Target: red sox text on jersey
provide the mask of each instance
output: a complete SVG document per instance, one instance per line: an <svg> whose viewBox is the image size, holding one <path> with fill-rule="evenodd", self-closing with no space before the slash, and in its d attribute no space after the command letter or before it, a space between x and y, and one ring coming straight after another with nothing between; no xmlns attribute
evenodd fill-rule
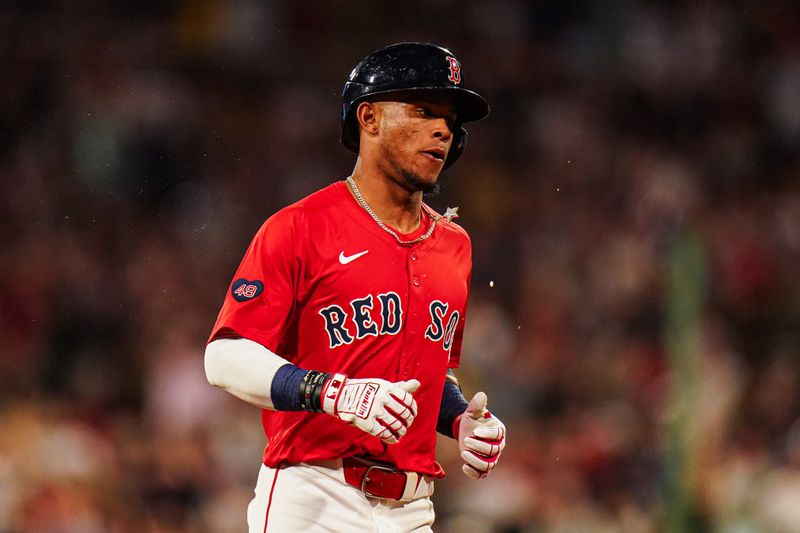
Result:
<svg viewBox="0 0 800 533"><path fill-rule="evenodd" d="M302 368L344 374L354 378L380 378L395 382L415 378L422 384L414 395L418 405L418 416L400 443L389 445L332 417L312 413L261 411L267 442L263 462L269 466L354 456L369 456L402 469L438 476L444 473L435 460L436 424L447 367L458 367L471 269L471 246L465 231L455 224L440 219L430 237L413 245L403 245L383 229L357 204L344 182L338 182L274 214L258 231L242 260L210 337L239 336L254 340ZM411 240L425 233L433 220L427 210L418 231L402 238Z"/></svg>
<svg viewBox="0 0 800 533"><path fill-rule="evenodd" d="M319 310L319 314L323 317L329 340L329 347L332 349L344 344L350 344L356 339L362 339L368 336L395 335L402 329L403 307L399 294L392 292L375 295L371 295L352 300L349 305L352 311L349 315L341 306L334 304ZM449 304L435 299L429 306L431 321L423 337L434 342L442 341L442 348L449 353L453 340L460 315L457 310L447 315ZM378 309L374 309L374 301L379 302Z"/></svg>

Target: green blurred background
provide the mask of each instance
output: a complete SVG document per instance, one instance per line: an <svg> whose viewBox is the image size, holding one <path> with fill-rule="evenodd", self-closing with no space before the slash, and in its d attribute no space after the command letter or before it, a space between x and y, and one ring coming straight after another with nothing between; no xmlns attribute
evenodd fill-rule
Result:
<svg viewBox="0 0 800 533"><path fill-rule="evenodd" d="M493 410L509 427L509 444L494 474L477 484L460 473L455 443L442 441L439 458L450 475L436 485L437 532L800 532L800 7L794 2L494 1L417 0L404 2L219 0L118 2L34 1L0 3L0 392L0 532L242 532L264 442L257 410L207 385L202 366L203 347L236 266L256 228L274 211L349 173L355 157L338 144L340 89L354 63L373 49L401 40L426 40L450 47L462 62L465 81L491 101L490 118L469 126L469 148L444 177L444 191L428 202L440 210L455 205L474 242L474 272L461 375L466 394L486 389Z"/></svg>

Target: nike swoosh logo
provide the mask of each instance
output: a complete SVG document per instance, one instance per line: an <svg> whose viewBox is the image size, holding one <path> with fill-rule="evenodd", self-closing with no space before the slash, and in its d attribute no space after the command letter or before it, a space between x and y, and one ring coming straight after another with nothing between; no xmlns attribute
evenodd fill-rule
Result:
<svg viewBox="0 0 800 533"><path fill-rule="evenodd" d="M349 264L351 262L368 253L369 249L349 256L345 256L343 250L339 256L339 262L343 265Z"/></svg>

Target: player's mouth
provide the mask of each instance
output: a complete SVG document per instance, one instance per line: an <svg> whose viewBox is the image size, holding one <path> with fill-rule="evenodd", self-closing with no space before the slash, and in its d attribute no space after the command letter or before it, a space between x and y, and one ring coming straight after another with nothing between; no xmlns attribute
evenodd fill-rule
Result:
<svg viewBox="0 0 800 533"><path fill-rule="evenodd" d="M446 153L444 149L440 148L431 148L423 151L422 150L422 154L432 160L438 163L444 162Z"/></svg>

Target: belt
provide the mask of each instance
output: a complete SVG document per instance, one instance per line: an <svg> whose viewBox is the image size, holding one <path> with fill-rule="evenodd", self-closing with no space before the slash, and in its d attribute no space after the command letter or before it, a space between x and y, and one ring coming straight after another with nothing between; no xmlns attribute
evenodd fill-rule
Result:
<svg viewBox="0 0 800 533"><path fill-rule="evenodd" d="M317 469L324 469L330 472L331 468L340 469L345 482L361 491L365 496L374 498L391 499L399 501L410 501L424 497L429 497L433 492L433 481L427 476L414 472L401 471L385 465L366 462L357 458L350 457L339 460L321 461L313 463L302 463Z"/></svg>

